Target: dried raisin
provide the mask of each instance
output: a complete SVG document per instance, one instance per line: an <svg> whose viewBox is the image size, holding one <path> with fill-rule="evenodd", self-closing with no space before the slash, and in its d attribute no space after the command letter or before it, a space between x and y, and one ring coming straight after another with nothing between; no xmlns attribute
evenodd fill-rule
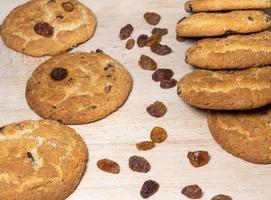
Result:
<svg viewBox="0 0 271 200"><path fill-rule="evenodd" d="M151 132L150 136L151 140L155 143L161 143L166 140L167 136L166 130L164 128L158 127L154 127Z"/></svg>
<svg viewBox="0 0 271 200"><path fill-rule="evenodd" d="M150 180L146 181L145 181L141 189L140 194L142 197L142 198L146 199L148 198L157 192L160 186L159 185L156 181Z"/></svg>
<svg viewBox="0 0 271 200"><path fill-rule="evenodd" d="M49 23L45 22L38 22L34 27L34 31L38 34L45 37L52 37L54 33L54 27L52 27Z"/></svg>
<svg viewBox="0 0 271 200"><path fill-rule="evenodd" d="M133 39L129 39L126 44L126 48L128 49L132 49L133 48L135 44L135 40Z"/></svg>
<svg viewBox="0 0 271 200"><path fill-rule="evenodd" d="M123 40L124 40L130 37L134 29L132 25L130 24L128 24L122 28L121 29L119 35L120 39Z"/></svg>
<svg viewBox="0 0 271 200"><path fill-rule="evenodd" d="M166 45L159 44L155 44L151 46L151 51L154 53L158 55L162 55L162 56L172 53L172 51L170 47Z"/></svg>
<svg viewBox="0 0 271 200"><path fill-rule="evenodd" d="M154 117L158 118L162 117L166 114L167 110L166 106L161 102L159 101L157 101L155 102L149 106L146 108L148 109L146 109L149 114Z"/></svg>
<svg viewBox="0 0 271 200"><path fill-rule="evenodd" d="M201 188L197 185L189 185L182 189L182 194L191 199L198 199L202 197L203 195Z"/></svg>
<svg viewBox="0 0 271 200"><path fill-rule="evenodd" d="M215 196L210 200L232 200L232 198L230 196L222 194L220 194Z"/></svg>
<svg viewBox="0 0 271 200"><path fill-rule="evenodd" d="M151 167L150 164L145 158L137 156L133 156L129 158L129 168L133 171L142 173L146 173L150 171Z"/></svg>
<svg viewBox="0 0 271 200"><path fill-rule="evenodd" d="M159 44L161 42L162 38L162 36L157 34L153 34L152 36L148 37L146 46L149 47L154 46L152 45Z"/></svg>
<svg viewBox="0 0 271 200"><path fill-rule="evenodd" d="M68 1L67 2L63 2L61 5L64 10L68 12L72 12L75 8L74 4L72 2Z"/></svg>
<svg viewBox="0 0 271 200"><path fill-rule="evenodd" d="M157 66L157 64L153 59L148 56L144 55L143 54L140 58L140 60L138 62L141 67L146 70L156 70Z"/></svg>
<svg viewBox="0 0 271 200"><path fill-rule="evenodd" d="M146 46L148 41L148 36L144 34L143 34L139 36L137 40L137 44L139 48L140 47L141 48Z"/></svg>
<svg viewBox="0 0 271 200"><path fill-rule="evenodd" d="M154 142L150 141L145 141L143 142L137 143L136 146L138 150L145 151L153 149L155 146Z"/></svg>
<svg viewBox="0 0 271 200"><path fill-rule="evenodd" d="M55 81L59 81L63 80L68 76L68 72L67 69L60 67L58 68L54 68L52 71L50 75L53 80Z"/></svg>
<svg viewBox="0 0 271 200"><path fill-rule="evenodd" d="M151 25L156 25L160 22L161 18L162 17L158 14L153 12L148 12L144 14L144 18L147 22L148 23Z"/></svg>
<svg viewBox="0 0 271 200"><path fill-rule="evenodd" d="M168 29L166 28L153 28L152 32L153 36L154 34L158 35L163 36L168 34Z"/></svg>
<svg viewBox="0 0 271 200"><path fill-rule="evenodd" d="M164 68L163 68L156 70L152 75L152 79L157 82L159 82L163 80L168 80L172 78L174 74L174 72L170 69Z"/></svg>
<svg viewBox="0 0 271 200"><path fill-rule="evenodd" d="M109 173L118 174L120 172L120 168L119 164L111 160L107 159L101 159L103 160L99 160L97 163L97 167L103 171Z"/></svg>
<svg viewBox="0 0 271 200"><path fill-rule="evenodd" d="M177 84L177 80L175 79L171 79L167 80L165 79L160 82L160 87L163 89L169 89L175 87Z"/></svg>
<svg viewBox="0 0 271 200"><path fill-rule="evenodd" d="M187 157L189 160L192 166L193 165L195 167L201 167L205 165L209 162L210 158L209 153L206 151L196 151L194 152L188 152Z"/></svg>

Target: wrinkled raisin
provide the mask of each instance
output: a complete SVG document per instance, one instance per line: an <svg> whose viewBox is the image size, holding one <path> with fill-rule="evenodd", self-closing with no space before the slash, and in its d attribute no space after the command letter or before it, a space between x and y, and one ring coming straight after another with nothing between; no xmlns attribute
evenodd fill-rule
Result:
<svg viewBox="0 0 271 200"><path fill-rule="evenodd" d="M144 55L143 54L140 58L140 60L138 62L141 67L146 70L156 70L157 66L157 64L153 59L148 56Z"/></svg>
<svg viewBox="0 0 271 200"><path fill-rule="evenodd" d="M103 160L99 160L97 163L97 167L103 171L108 173L117 174L120 172L120 168L119 164L111 160L107 159L101 159Z"/></svg>
<svg viewBox="0 0 271 200"><path fill-rule="evenodd" d="M153 12L148 12L144 14L144 18L147 22L148 23L151 25L156 25L160 22L161 18L162 17L158 14Z"/></svg>
<svg viewBox="0 0 271 200"><path fill-rule="evenodd" d="M187 157L189 160L192 166L193 165L195 167L201 167L205 165L209 162L210 158L209 153L206 151L196 151L194 152L188 152Z"/></svg>
<svg viewBox="0 0 271 200"><path fill-rule="evenodd" d="M136 146L138 150L145 151L153 149L155 146L154 142L150 141L145 141L143 142L137 143Z"/></svg>
<svg viewBox="0 0 271 200"><path fill-rule="evenodd" d="M172 51L170 47L166 45L159 44L155 44L151 46L151 51L156 54L159 55L163 55L161 56L166 55L172 53Z"/></svg>
<svg viewBox="0 0 271 200"><path fill-rule="evenodd" d="M230 196L222 194L220 194L215 196L210 200L232 200L232 198Z"/></svg>
<svg viewBox="0 0 271 200"><path fill-rule="evenodd" d="M134 29L132 25L130 24L128 24L122 28L121 29L119 35L120 39L123 40L124 40L130 37Z"/></svg>
<svg viewBox="0 0 271 200"><path fill-rule="evenodd" d="M168 34L168 29L166 28L153 28L152 32L153 36L154 34L158 35L163 36Z"/></svg>
<svg viewBox="0 0 271 200"><path fill-rule="evenodd" d="M167 110L166 106L161 102L159 101L157 101L155 102L149 106L146 108L148 109L146 109L149 114L154 117L158 118L162 117L166 114Z"/></svg>
<svg viewBox="0 0 271 200"><path fill-rule="evenodd" d="M58 68L54 68L52 71L50 75L53 80L55 81L59 81L63 80L68 76L68 72L67 69L60 67Z"/></svg>
<svg viewBox="0 0 271 200"><path fill-rule="evenodd" d="M169 89L175 87L177 84L177 80L175 79L171 79L167 80L165 79L160 82L160 87L163 89Z"/></svg>
<svg viewBox="0 0 271 200"><path fill-rule="evenodd" d="M150 171L151 167L149 163L145 158L137 156L133 156L129 158L129 168L133 171L142 173L146 173Z"/></svg>
<svg viewBox="0 0 271 200"><path fill-rule="evenodd" d="M135 44L135 40L133 39L129 39L126 44L126 48L128 49L132 49L133 48Z"/></svg>
<svg viewBox="0 0 271 200"><path fill-rule="evenodd" d="M150 47L161 42L162 38L162 36L157 34L153 34L152 36L148 37L147 43L146 46L149 47Z"/></svg>
<svg viewBox="0 0 271 200"><path fill-rule="evenodd" d="M150 136L151 140L155 143L161 143L166 140L167 136L166 130L164 128L158 127L154 127L151 132Z"/></svg>
<svg viewBox="0 0 271 200"><path fill-rule="evenodd" d="M34 31L38 34L45 37L52 37L54 33L54 27L52 27L49 23L45 22L41 22L37 23L34 27Z"/></svg>
<svg viewBox="0 0 271 200"><path fill-rule="evenodd" d="M156 181L150 180L146 181L145 181L141 189L140 194L142 198L146 199L148 198L157 192L160 186L159 185Z"/></svg>
<svg viewBox="0 0 271 200"><path fill-rule="evenodd" d="M144 34L143 34L139 36L137 40L137 44L139 48L140 47L141 48L146 46L148 41L148 36Z"/></svg>
<svg viewBox="0 0 271 200"><path fill-rule="evenodd" d="M191 199L198 199L202 197L203 195L201 188L197 185L189 185L182 189L182 194Z"/></svg>
<svg viewBox="0 0 271 200"><path fill-rule="evenodd" d="M74 4L72 2L68 1L67 2L63 2L61 5L64 10L68 12L72 12L75 8Z"/></svg>
<svg viewBox="0 0 271 200"><path fill-rule="evenodd" d="M159 82L163 80L169 80L173 77L174 73L171 69L163 68L156 70L152 75L152 79L157 82Z"/></svg>

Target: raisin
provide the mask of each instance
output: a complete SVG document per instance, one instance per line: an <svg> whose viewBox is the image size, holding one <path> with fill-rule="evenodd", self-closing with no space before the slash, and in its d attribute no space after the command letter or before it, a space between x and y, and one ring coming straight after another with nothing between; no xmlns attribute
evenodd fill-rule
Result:
<svg viewBox="0 0 271 200"><path fill-rule="evenodd" d="M209 153L206 151L197 151L193 152L188 152L187 157L189 160L192 166L197 167L201 167L205 165L209 162L210 158Z"/></svg>
<svg viewBox="0 0 271 200"><path fill-rule="evenodd" d="M151 47L152 46L160 43L162 39L162 36L157 34L153 34L152 36L148 37L146 46L149 47Z"/></svg>
<svg viewBox="0 0 271 200"><path fill-rule="evenodd" d="M157 101L155 102L149 106L146 108L148 109L146 109L149 114L154 117L158 118L162 117L166 114L167 110L166 106L161 102L159 101Z"/></svg>
<svg viewBox="0 0 271 200"><path fill-rule="evenodd" d="M155 44L151 46L151 51L156 54L159 55L166 55L172 53L172 51L170 47L166 45L159 44Z"/></svg>
<svg viewBox="0 0 271 200"><path fill-rule="evenodd" d="M151 132L150 136L151 140L155 143L161 143L166 140L167 136L166 130L164 128L158 127L154 127Z"/></svg>
<svg viewBox="0 0 271 200"><path fill-rule="evenodd" d="M151 25L156 25L160 22L161 18L162 17L158 14L153 12L148 12L144 14L144 18L148 24L149 23Z"/></svg>
<svg viewBox="0 0 271 200"><path fill-rule="evenodd" d="M119 35L120 39L123 40L124 40L130 37L134 29L132 25L130 24L128 24L122 28L121 29Z"/></svg>
<svg viewBox="0 0 271 200"><path fill-rule="evenodd" d="M159 82L163 80L169 80L173 77L174 73L171 69L163 68L156 70L152 75L152 79L157 82Z"/></svg>
<svg viewBox="0 0 271 200"><path fill-rule="evenodd" d="M33 156L30 152L27 152L27 156L30 160L31 159L32 162L35 162L35 160Z"/></svg>
<svg viewBox="0 0 271 200"><path fill-rule="evenodd" d="M179 42L183 42L187 40L187 38L179 36L176 36L176 40Z"/></svg>
<svg viewBox="0 0 271 200"><path fill-rule="evenodd" d="M141 151L145 151L153 149L155 146L154 142L150 141L146 141L142 142L136 144L137 149Z"/></svg>
<svg viewBox="0 0 271 200"><path fill-rule="evenodd" d="M145 181L141 189L140 194L142 198L146 199L155 194L158 190L160 186L159 185L156 181L150 180L146 181Z"/></svg>
<svg viewBox="0 0 271 200"><path fill-rule="evenodd" d="M63 2L61 5L63 9L67 12L72 12L75 8L74 4L72 2L68 1L67 2Z"/></svg>
<svg viewBox="0 0 271 200"><path fill-rule="evenodd" d="M144 55L143 54L140 58L140 60L138 62L141 67L142 68L146 70L156 70L157 66L157 64L153 59L148 56Z"/></svg>
<svg viewBox="0 0 271 200"><path fill-rule="evenodd" d="M112 86L110 84L108 87L107 85L104 89L105 94L106 93L110 93L112 88Z"/></svg>
<svg viewBox="0 0 271 200"><path fill-rule="evenodd" d="M119 174L120 170L120 168L119 164L111 160L107 159L101 159L103 160L99 160L97 163L97 167L103 171L109 173L115 174Z"/></svg>
<svg viewBox="0 0 271 200"><path fill-rule="evenodd" d="M45 37L49 37L48 38L53 36L54 32L54 27L52 27L49 23L45 22L38 22L34 27L34 31L38 34Z"/></svg>
<svg viewBox="0 0 271 200"><path fill-rule="evenodd" d="M232 198L230 196L222 194L220 194L215 196L210 200L232 200Z"/></svg>
<svg viewBox="0 0 271 200"><path fill-rule="evenodd" d="M140 47L141 48L146 46L148 41L148 36L144 34L143 34L139 36L137 40L137 44L139 48Z"/></svg>
<svg viewBox="0 0 271 200"><path fill-rule="evenodd" d="M198 199L202 197L203 195L201 188L197 185L189 185L182 189L182 194L191 199Z"/></svg>
<svg viewBox="0 0 271 200"><path fill-rule="evenodd" d="M158 35L163 36L168 34L168 29L166 28L153 28L152 32L153 36L154 34Z"/></svg>
<svg viewBox="0 0 271 200"><path fill-rule="evenodd" d="M133 48L135 44L135 40L133 39L129 39L126 44L126 48L128 49L132 49Z"/></svg>
<svg viewBox="0 0 271 200"><path fill-rule="evenodd" d="M151 167L149 163L145 158L137 156L133 156L129 158L129 168L133 171L142 173L146 173L150 171Z"/></svg>
<svg viewBox="0 0 271 200"><path fill-rule="evenodd" d="M167 79L163 80L160 82L160 87L163 89L169 89L175 87L177 85L177 81L178 80L174 79L165 80Z"/></svg>
<svg viewBox="0 0 271 200"><path fill-rule="evenodd" d="M67 77L68 73L67 69L60 67L56 68L55 67L52 71L50 75L53 80L55 81L59 81L63 80Z"/></svg>

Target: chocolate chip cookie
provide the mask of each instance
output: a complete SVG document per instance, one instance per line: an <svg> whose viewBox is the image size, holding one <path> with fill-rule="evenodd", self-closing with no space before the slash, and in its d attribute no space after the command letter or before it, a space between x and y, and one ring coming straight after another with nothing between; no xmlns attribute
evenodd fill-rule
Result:
<svg viewBox="0 0 271 200"><path fill-rule="evenodd" d="M80 136L74 130L55 121L46 120L33 121L29 120L7 125L1 128L0 135L0 186L1 190L0 195L0 199L11 200L64 200L75 190L80 181L82 176L85 171L88 158L88 153L86 145Z"/></svg>
<svg viewBox="0 0 271 200"><path fill-rule="evenodd" d="M223 13L198 13L182 19L177 25L176 30L177 36L182 37L209 37L226 35L235 34L245 34L263 31L271 28L271 17L263 11L255 10L249 10L245 11L234 11Z"/></svg>
<svg viewBox="0 0 271 200"><path fill-rule="evenodd" d="M201 70L196 70L189 74L188 74L181 79L178 84L178 95L187 103L198 108L216 110L248 110L261 107L271 103L271 67L264 67L260 68L253 68L242 70L215 71Z"/></svg>
<svg viewBox="0 0 271 200"><path fill-rule="evenodd" d="M33 73L27 84L26 91L26 98L29 105L38 115L44 118L59 120L66 124L83 124L95 121L103 118L115 111L125 102L130 92L132 85L132 78L128 71L117 61L101 52L97 53L74 53L59 55L41 64Z"/></svg>
<svg viewBox="0 0 271 200"><path fill-rule="evenodd" d="M10 48L24 54L36 57L47 55L56 55L68 51L79 44L84 42L93 36L96 28L96 19L94 13L88 8L77 0L34 0L36 1L31 1L19 6L10 12L3 22L1 30L1 35L4 43Z"/></svg>
<svg viewBox="0 0 271 200"><path fill-rule="evenodd" d="M186 53L186 61L187 63L200 68L209 69L243 69L253 67L265 66L271 64L271 32L267 31L263 32L249 35L238 35L230 36L223 38L218 38L204 39L199 41L190 48Z"/></svg>

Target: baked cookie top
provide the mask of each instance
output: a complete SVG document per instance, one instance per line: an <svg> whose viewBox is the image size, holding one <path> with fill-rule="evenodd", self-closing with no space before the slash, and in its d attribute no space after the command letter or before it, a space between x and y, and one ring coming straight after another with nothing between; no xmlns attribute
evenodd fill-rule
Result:
<svg viewBox="0 0 271 200"><path fill-rule="evenodd" d="M41 64L33 73L27 84L26 91L26 98L31 108L41 117L50 119L61 120L66 124L83 124L95 121L103 118L115 111L125 102L131 90L132 84L132 78L128 71L117 61L101 52L99 53L73 53L57 56Z"/></svg>
<svg viewBox="0 0 271 200"><path fill-rule="evenodd" d="M179 21L176 28L176 32L178 36L183 37L202 37L217 36L235 34L244 34L258 32L266 30L271 27L271 17L263 11L255 10L249 10L245 11L234 11L223 13L199 13L186 17Z"/></svg>
<svg viewBox="0 0 271 200"><path fill-rule="evenodd" d="M213 111L208 114L208 122L210 130L214 138L217 142L223 148L228 152L240 158L250 162L261 164L271 164L271 111L270 106L256 110L252 111L240 112L217 112Z"/></svg>
<svg viewBox="0 0 271 200"><path fill-rule="evenodd" d="M16 8L4 19L1 30L1 35L4 42L8 47L24 54L36 57L47 55L54 55L62 53L71 49L79 44L84 42L93 36L96 28L96 19L94 13L88 8L76 0L32 0Z"/></svg>
<svg viewBox="0 0 271 200"><path fill-rule="evenodd" d="M271 8L271 1L269 0L240 0L242 1L234 0L190 0L185 3L185 10L189 12L201 12L216 11L233 10L252 9L264 9Z"/></svg>
<svg viewBox="0 0 271 200"><path fill-rule="evenodd" d="M201 40L194 44L186 53L186 62L190 64L200 68L211 69L243 69L251 67L255 67L269 65L271 64L271 32L267 31L248 35L236 35L230 36L223 38L210 38Z"/></svg>
<svg viewBox="0 0 271 200"><path fill-rule="evenodd" d="M185 102L193 106L204 109L219 110L249 110L261 107L271 103L271 67L263 67L261 68L252 68L244 70L213 71L205 70L196 70L184 76L178 83L178 94Z"/></svg>
<svg viewBox="0 0 271 200"><path fill-rule="evenodd" d="M0 129L0 199L11 200L62 200L68 197L75 189L79 183L85 170L88 157L87 148L81 137L72 129L57 122L49 120L30 121L30 120L11 124L5 126Z"/></svg>

